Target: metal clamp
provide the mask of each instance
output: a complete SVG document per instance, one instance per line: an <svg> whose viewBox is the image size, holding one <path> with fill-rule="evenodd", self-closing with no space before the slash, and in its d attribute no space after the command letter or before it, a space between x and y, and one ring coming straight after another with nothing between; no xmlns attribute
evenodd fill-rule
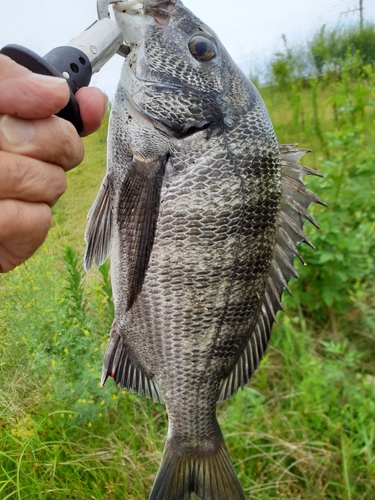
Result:
<svg viewBox="0 0 375 500"><path fill-rule="evenodd" d="M109 5L121 2L125 0L97 0L97 12L99 21L106 18L110 18L109 9ZM117 53L123 57L125 57L129 54L130 50L125 44L122 44L118 50Z"/></svg>
<svg viewBox="0 0 375 500"><path fill-rule="evenodd" d="M109 10L108 11L110 3L111 4L120 3L124 3L127 1L125 0L97 0L97 7L98 19L100 20L106 17L110 17Z"/></svg>

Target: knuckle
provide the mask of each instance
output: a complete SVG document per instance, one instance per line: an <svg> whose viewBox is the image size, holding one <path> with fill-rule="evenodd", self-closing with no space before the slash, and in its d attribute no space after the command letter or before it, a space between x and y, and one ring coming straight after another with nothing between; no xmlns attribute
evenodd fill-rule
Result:
<svg viewBox="0 0 375 500"><path fill-rule="evenodd" d="M29 227L33 227L33 230L30 234L33 241L33 245L35 249L39 247L44 241L50 229L52 221L52 213L50 208L48 204L42 203L34 204L33 216L33 220Z"/></svg>
<svg viewBox="0 0 375 500"><path fill-rule="evenodd" d="M52 213L50 207L46 204L42 203L44 204L40 204L40 217L39 221L40 231L43 235L47 234L51 226L52 220Z"/></svg>
<svg viewBox="0 0 375 500"><path fill-rule="evenodd" d="M28 234L33 246L37 248L42 244L46 237L51 226L52 220L52 213L50 207L45 203L33 203L13 202L15 228L17 228L16 233L27 235Z"/></svg>
<svg viewBox="0 0 375 500"><path fill-rule="evenodd" d="M67 183L67 179L64 171L61 171L59 174L58 179L59 177L58 184L58 189L59 197L64 194L66 190L68 185Z"/></svg>
<svg viewBox="0 0 375 500"><path fill-rule="evenodd" d="M12 200L6 200L0 200L0 210L1 208L0 217L0 240L6 239L8 236L14 229L17 225L19 218L17 203Z"/></svg>
<svg viewBox="0 0 375 500"><path fill-rule="evenodd" d="M18 193L24 181L25 170L22 162L23 158L19 155L6 152L1 152L0 157L1 167L3 171L2 176L2 180L6 180L6 188L8 193Z"/></svg>
<svg viewBox="0 0 375 500"><path fill-rule="evenodd" d="M26 157L22 155L5 152L0 152L0 200L13 199L27 202L46 203L50 206L54 205L67 189L67 180L65 171L61 166L51 163Z"/></svg>
<svg viewBox="0 0 375 500"><path fill-rule="evenodd" d="M52 222L52 214L49 206L44 203L27 203L17 200L0 200L0 272L7 272L26 260L40 247L46 238Z"/></svg>
<svg viewBox="0 0 375 500"><path fill-rule="evenodd" d="M59 121L60 142L59 149L60 151L58 164L66 171L70 170L78 165L82 162L84 154L83 144L74 126L65 120L57 118Z"/></svg>
<svg viewBox="0 0 375 500"><path fill-rule="evenodd" d="M53 176L51 177L50 190L50 194L49 198L50 202L49 205L52 207L65 192L67 188L67 179L64 170L59 166L55 166L55 170Z"/></svg>

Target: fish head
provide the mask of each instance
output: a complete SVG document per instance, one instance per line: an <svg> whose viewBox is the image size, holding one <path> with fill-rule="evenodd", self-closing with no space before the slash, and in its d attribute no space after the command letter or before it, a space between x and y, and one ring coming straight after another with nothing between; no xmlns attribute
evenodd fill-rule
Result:
<svg viewBox="0 0 375 500"><path fill-rule="evenodd" d="M120 85L134 105L145 115L163 125L169 133L178 137L188 135L203 129L209 129L210 134L220 131L228 118L228 109L232 115L236 109L240 112L244 109L244 100L249 101L249 81L235 65L214 31L199 19L179 0L137 0L114 3L115 18L122 31L125 43L132 49L125 63Z"/></svg>

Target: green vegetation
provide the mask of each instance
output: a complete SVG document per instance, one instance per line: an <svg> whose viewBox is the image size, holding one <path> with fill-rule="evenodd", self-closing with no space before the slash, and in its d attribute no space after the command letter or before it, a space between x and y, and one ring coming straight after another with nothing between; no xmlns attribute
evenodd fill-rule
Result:
<svg viewBox="0 0 375 500"><path fill-rule="evenodd" d="M266 357L251 383L232 400L219 406L220 419L227 443L248 498L259 500L278 499L371 499L375 497L375 305L374 301L375 219L375 129L375 68L358 52L346 52L340 61L340 74L325 73L310 79L293 77L283 85L261 89L280 141L314 149L305 162L325 175L325 179L308 179L308 186L329 204L327 210L317 206L312 210L322 230L305 227L317 250L300 248L308 265L297 267L303 280L292 283L293 298L283 298L287 312L281 315ZM2 354L0 362L0 499L25 500L137 500L146 499L159 463L166 430L165 408L116 388L110 380L103 390L99 387L101 364L113 315L108 264L86 277L82 269L83 237L86 215L104 174L105 154L105 128L86 140L86 158L84 164L70 174L70 188L55 210L55 224L44 247L25 265L0 279L0 329Z"/></svg>
<svg viewBox="0 0 375 500"><path fill-rule="evenodd" d="M339 29L328 29L324 26L310 39L300 46L291 48L288 44L286 36L282 36L284 50L276 53L269 62L268 80L284 89L291 86L296 80L303 79L307 80L312 77L328 77L330 81L341 77L342 70L348 57L356 55L360 58L362 66L375 63L375 25L369 23L361 29L353 26Z"/></svg>

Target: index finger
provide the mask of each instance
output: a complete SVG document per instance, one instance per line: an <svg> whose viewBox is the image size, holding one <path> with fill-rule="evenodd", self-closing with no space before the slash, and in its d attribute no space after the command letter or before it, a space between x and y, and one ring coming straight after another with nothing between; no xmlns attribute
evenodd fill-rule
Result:
<svg viewBox="0 0 375 500"><path fill-rule="evenodd" d="M65 107L69 101L70 97L70 92L66 79L36 74L19 65L6 56L0 54L0 113L27 119L35 119L46 118L56 113Z"/></svg>

